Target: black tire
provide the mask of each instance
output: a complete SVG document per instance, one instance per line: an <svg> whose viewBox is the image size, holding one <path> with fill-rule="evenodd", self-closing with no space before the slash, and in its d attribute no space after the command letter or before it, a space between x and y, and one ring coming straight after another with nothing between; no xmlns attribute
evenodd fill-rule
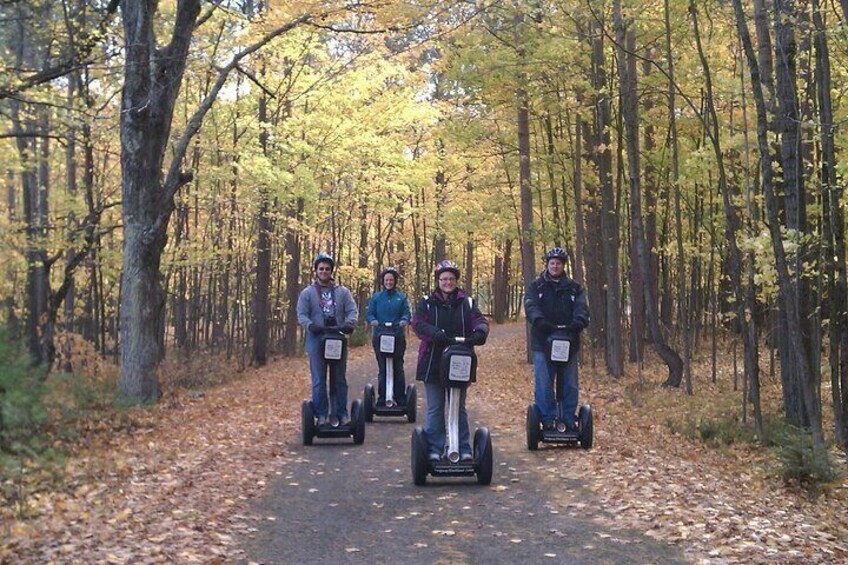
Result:
<svg viewBox="0 0 848 565"><path fill-rule="evenodd" d="M491 483L493 472L493 447L490 433L486 427L482 427L475 431L473 446L474 450L475 468L478 484L486 486Z"/></svg>
<svg viewBox="0 0 848 565"><path fill-rule="evenodd" d="M355 445L360 445L364 442L365 436L365 417L362 403L357 399L352 402L350 411L351 417L351 425L353 429L352 437Z"/></svg>
<svg viewBox="0 0 848 565"><path fill-rule="evenodd" d="M417 393L415 384L411 384L406 387L406 414L409 423L415 423L417 416Z"/></svg>
<svg viewBox="0 0 848 565"><path fill-rule="evenodd" d="M414 485L421 486L425 484L428 471L428 448L426 438L422 427L416 427L412 434L411 441L411 466Z"/></svg>
<svg viewBox="0 0 848 565"><path fill-rule="evenodd" d="M535 404L530 404L527 409L526 420L526 436L527 448L532 451L538 450L538 446L541 439L541 423L538 411Z"/></svg>
<svg viewBox="0 0 848 565"><path fill-rule="evenodd" d="M579 441L582 448L587 450L592 448L593 444L593 415L591 407L587 404L581 406L578 412L578 419L580 426L579 437Z"/></svg>
<svg viewBox="0 0 848 565"><path fill-rule="evenodd" d="M314 411L312 401L304 400L302 404L302 440L304 445L312 445L315 432L315 428Z"/></svg>
<svg viewBox="0 0 848 565"><path fill-rule="evenodd" d="M374 418L375 394L373 385L369 383L365 386L363 398L363 406L364 418L366 422L371 423L373 422Z"/></svg>

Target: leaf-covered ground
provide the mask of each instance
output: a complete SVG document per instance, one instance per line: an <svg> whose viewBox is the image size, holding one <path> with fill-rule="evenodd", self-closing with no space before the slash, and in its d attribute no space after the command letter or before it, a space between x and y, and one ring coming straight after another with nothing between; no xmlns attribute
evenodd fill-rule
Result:
<svg viewBox="0 0 848 565"><path fill-rule="evenodd" d="M157 407L101 417L67 461L64 484L59 489L28 493L25 519L18 518L10 505L2 510L0 562L227 563L244 558L237 541L254 530L260 517L250 515L250 502L279 474L286 443L298 436L300 400L307 395L305 358L277 360L264 369L247 371L227 384L200 392L171 389ZM848 482L835 483L816 499L778 479L774 462L766 453L747 447L708 448L675 432L668 423L738 405L739 392L732 392L732 366L719 372L717 385L709 383L709 366L695 366L695 395L659 388L666 371L654 361L649 361L638 376L633 365L619 382L604 376L591 352L584 352L580 397L595 409L595 448L571 466L567 450L550 449L545 453L550 472L585 481L596 493L612 527L628 526L685 548L694 561L707 563L846 562L848 553ZM474 389L480 400L504 415L506 428L523 435L524 411L532 396L531 368L523 362L522 325L496 327L491 340L479 353L487 378ZM352 360L372 354L368 347L352 350ZM775 380L767 382L767 397L779 394Z"/></svg>

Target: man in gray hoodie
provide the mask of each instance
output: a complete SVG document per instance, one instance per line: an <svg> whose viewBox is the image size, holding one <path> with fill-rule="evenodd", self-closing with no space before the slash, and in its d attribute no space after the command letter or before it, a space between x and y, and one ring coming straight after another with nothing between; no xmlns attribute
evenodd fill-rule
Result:
<svg viewBox="0 0 848 565"><path fill-rule="evenodd" d="M334 405L331 410L327 394L326 369L326 361L323 356L323 333L330 331L340 331L346 334L353 332L358 319L358 308L348 288L335 284L333 276L336 261L329 255L321 252L313 262L314 279L312 284L303 289L298 298L297 309L298 322L306 329L305 349L309 358L312 387L312 399L319 426L327 424L330 413L337 417L341 426L350 423L347 405L348 389L346 378L347 349L341 359L337 362L334 390L332 394Z"/></svg>

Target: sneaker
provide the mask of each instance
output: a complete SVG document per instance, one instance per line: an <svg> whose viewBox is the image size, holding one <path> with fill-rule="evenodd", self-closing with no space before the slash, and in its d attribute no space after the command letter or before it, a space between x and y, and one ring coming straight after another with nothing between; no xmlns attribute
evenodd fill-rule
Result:
<svg viewBox="0 0 848 565"><path fill-rule="evenodd" d="M465 462L469 462L473 461L473 455L470 453L463 453L462 455L461 453L460 461Z"/></svg>
<svg viewBox="0 0 848 565"><path fill-rule="evenodd" d="M317 421L317 426L323 426L327 425L328 421L327 417L325 416L318 416Z"/></svg>
<svg viewBox="0 0 848 565"><path fill-rule="evenodd" d="M343 426L349 425L351 420L349 416L342 416L340 419L340 425Z"/></svg>

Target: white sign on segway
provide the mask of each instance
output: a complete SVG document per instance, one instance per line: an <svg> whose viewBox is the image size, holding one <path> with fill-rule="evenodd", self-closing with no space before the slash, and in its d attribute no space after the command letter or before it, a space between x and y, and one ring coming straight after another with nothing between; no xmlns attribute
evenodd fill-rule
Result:
<svg viewBox="0 0 848 565"><path fill-rule="evenodd" d="M461 382L469 382L471 378L472 360L472 356L462 355L452 355L450 358L450 363L448 377L450 381Z"/></svg>
<svg viewBox="0 0 848 565"><path fill-rule="evenodd" d="M327 360L338 360L342 359L343 343L342 339L326 339L324 342L324 358Z"/></svg>
<svg viewBox="0 0 848 565"><path fill-rule="evenodd" d="M570 354L570 346L571 344L569 340L559 339L555 339L551 341L551 361L556 362L561 362L563 363L568 362Z"/></svg>
<svg viewBox="0 0 848 565"><path fill-rule="evenodd" d="M395 335L382 335L380 338L380 352L387 354L393 354L395 350Z"/></svg>

